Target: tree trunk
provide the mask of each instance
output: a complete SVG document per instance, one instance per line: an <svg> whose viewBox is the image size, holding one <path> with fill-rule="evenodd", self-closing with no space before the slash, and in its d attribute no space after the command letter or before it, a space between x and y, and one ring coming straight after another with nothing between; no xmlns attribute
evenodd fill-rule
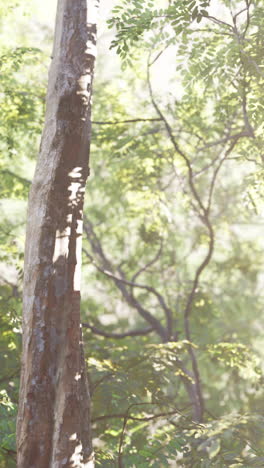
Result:
<svg viewBox="0 0 264 468"><path fill-rule="evenodd" d="M53 59L49 75L46 117L39 157L31 190L29 202L25 255L22 365L17 432L18 468L94 467L90 429L90 406L80 326L80 280L83 200L86 180L89 173L90 115L92 84L96 44L96 16L99 0L58 0Z"/></svg>

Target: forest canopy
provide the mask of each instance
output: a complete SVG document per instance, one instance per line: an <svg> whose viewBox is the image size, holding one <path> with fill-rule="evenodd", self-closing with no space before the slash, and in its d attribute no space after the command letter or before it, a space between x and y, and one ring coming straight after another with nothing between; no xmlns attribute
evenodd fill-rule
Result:
<svg viewBox="0 0 264 468"><path fill-rule="evenodd" d="M86 189L82 268L82 318L86 361L92 398L92 426L96 467L143 467L264 467L263 358L263 223L264 65L263 61L264 5L263 0L123 0L105 1L101 5L96 72L94 82L92 116L91 170ZM53 28L53 10L50 5L50 18L40 18L39 0L0 0L0 101L0 190L1 194L0 307L0 468L16 466L15 426L19 386L21 343L22 282L27 198L33 176L44 118L48 68L50 63Z"/></svg>

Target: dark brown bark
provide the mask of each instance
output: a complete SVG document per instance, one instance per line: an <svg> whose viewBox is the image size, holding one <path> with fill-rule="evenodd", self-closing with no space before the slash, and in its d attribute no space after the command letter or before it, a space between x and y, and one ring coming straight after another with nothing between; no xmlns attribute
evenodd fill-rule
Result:
<svg viewBox="0 0 264 468"><path fill-rule="evenodd" d="M22 367L17 432L18 468L51 468L93 466L90 426L90 407L80 325L80 279L83 200L86 180L89 172L90 117L92 84L96 42L96 11L100 0L58 0L53 57L49 78L45 127L43 132L40 153L30 193L25 256L23 326L23 344Z"/></svg>

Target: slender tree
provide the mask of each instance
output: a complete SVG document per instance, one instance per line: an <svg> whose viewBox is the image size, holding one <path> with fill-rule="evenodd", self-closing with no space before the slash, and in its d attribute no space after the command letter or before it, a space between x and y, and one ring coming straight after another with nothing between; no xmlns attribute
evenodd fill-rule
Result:
<svg viewBox="0 0 264 468"><path fill-rule="evenodd" d="M89 173L88 163L89 155L91 99L96 43L96 16L99 0L58 0L53 56L49 76L46 116L39 157L29 199L25 257L22 368L17 426L18 468L51 468L93 466L90 427L89 397L81 339L80 320L80 280L83 202L86 180Z"/></svg>

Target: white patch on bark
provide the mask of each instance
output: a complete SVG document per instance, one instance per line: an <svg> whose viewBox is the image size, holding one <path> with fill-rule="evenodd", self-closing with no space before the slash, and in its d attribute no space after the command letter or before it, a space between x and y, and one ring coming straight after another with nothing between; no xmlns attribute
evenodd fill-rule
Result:
<svg viewBox="0 0 264 468"><path fill-rule="evenodd" d="M83 445L80 444L76 445L75 450L73 454L70 459L71 463L71 466L74 467L78 468L82 466L82 446ZM77 440L75 439L74 439L73 440ZM71 440L73 439L69 439Z"/></svg>

